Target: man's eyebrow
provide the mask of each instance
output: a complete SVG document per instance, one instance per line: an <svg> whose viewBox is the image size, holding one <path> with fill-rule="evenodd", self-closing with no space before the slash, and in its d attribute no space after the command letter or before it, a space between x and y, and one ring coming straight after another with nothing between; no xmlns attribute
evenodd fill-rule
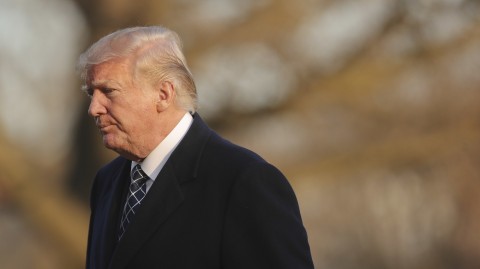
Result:
<svg viewBox="0 0 480 269"><path fill-rule="evenodd" d="M116 87L121 86L116 81L112 80L103 80L99 81L94 81L87 84L87 88L99 88L112 86Z"/></svg>

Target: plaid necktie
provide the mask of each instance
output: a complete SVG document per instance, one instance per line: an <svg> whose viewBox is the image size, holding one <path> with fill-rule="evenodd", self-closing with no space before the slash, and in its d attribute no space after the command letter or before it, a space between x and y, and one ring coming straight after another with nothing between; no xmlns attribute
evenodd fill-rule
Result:
<svg viewBox="0 0 480 269"><path fill-rule="evenodd" d="M131 183L129 188L129 192L124 207L120 225L119 235L118 239L120 240L127 228L128 224L132 221L134 216L146 194L146 182L149 178L141 168L142 167L138 164L132 169L131 176Z"/></svg>

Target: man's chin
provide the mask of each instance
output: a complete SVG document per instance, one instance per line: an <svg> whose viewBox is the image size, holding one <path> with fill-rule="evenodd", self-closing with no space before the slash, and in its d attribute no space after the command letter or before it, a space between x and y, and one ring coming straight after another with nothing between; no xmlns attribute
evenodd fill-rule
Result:
<svg viewBox="0 0 480 269"><path fill-rule="evenodd" d="M109 135L104 135L103 138L103 143L106 148L111 150L116 151L116 150L118 147L117 143L115 143L115 140Z"/></svg>

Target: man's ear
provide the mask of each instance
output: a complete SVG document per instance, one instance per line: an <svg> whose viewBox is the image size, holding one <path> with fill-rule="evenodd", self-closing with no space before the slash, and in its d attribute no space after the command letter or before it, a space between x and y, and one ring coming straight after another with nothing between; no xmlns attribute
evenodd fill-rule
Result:
<svg viewBox="0 0 480 269"><path fill-rule="evenodd" d="M163 81L165 82L161 82L158 86L158 99L156 105L157 110L158 112L162 112L164 111L174 103L176 96L174 85L171 82L167 81Z"/></svg>

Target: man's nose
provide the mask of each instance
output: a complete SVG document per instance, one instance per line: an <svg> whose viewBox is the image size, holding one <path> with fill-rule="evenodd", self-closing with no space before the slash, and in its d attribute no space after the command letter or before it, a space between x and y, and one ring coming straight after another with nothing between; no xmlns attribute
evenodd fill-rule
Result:
<svg viewBox="0 0 480 269"><path fill-rule="evenodd" d="M97 91L99 90L94 90L92 95L91 98L90 105L88 110L88 114L93 117L97 117L101 115L106 113L106 109L104 103L104 97L101 92Z"/></svg>

